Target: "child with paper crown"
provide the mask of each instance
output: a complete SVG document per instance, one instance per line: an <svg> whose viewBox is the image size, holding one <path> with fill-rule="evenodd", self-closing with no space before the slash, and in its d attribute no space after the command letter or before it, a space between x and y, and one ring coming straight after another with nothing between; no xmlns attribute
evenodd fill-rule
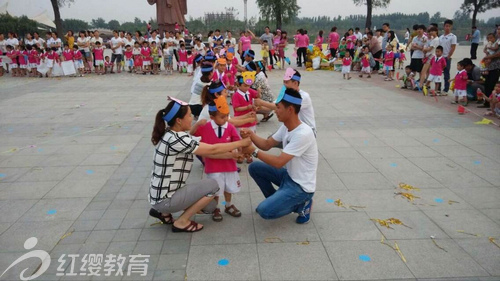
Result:
<svg viewBox="0 0 500 281"><path fill-rule="evenodd" d="M219 201L219 197L224 195L225 203L225 213L235 217L240 217L241 213L234 205L231 201L232 199L232 194L239 192L241 188L239 176L237 170L236 159L240 154L237 149L235 151L217 155L217 157L204 157L205 165L204 169L207 178L216 180L220 188L215 198L218 205ZM227 143L237 141L241 139L236 129L228 120L230 110L225 97L222 96L217 98L209 104L210 121L203 125L198 127L194 135L202 138L202 142L210 144ZM223 220L219 206L217 207L211 217L214 221L219 222Z"/></svg>

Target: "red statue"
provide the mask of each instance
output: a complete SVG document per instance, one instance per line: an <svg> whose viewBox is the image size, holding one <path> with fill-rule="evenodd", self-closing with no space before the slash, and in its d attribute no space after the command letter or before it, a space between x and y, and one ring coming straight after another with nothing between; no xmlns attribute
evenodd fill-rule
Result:
<svg viewBox="0 0 500 281"><path fill-rule="evenodd" d="M156 4L157 14L157 20L159 28L161 35L165 31L174 32L176 28L176 22L180 31L185 29L185 19L184 17L187 13L187 0L147 0L150 5Z"/></svg>

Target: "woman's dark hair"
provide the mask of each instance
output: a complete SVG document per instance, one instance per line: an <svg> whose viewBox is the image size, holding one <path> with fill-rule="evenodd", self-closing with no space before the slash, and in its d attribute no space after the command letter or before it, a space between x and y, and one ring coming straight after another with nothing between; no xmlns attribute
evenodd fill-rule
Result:
<svg viewBox="0 0 500 281"><path fill-rule="evenodd" d="M175 103L175 101L171 101L164 109L158 111L155 118L155 123L153 129L151 140L153 145L157 145L165 133L167 128L166 129L165 121L163 118L171 109ZM183 119L188 112L189 107L187 105L183 105L179 110L175 116L167 123L170 127L174 125L177 118Z"/></svg>
<svg viewBox="0 0 500 281"><path fill-rule="evenodd" d="M409 32L410 32L410 29L408 28L405 29Z"/></svg>
<svg viewBox="0 0 500 281"><path fill-rule="evenodd" d="M79 36L83 34L85 37L85 32L86 31L82 30L80 31L79 32Z"/></svg>
<svg viewBox="0 0 500 281"><path fill-rule="evenodd" d="M266 71L266 68L263 62L264 61L257 61L256 64L258 68L259 68L261 72L263 72L266 78L268 78Z"/></svg>
<svg viewBox="0 0 500 281"><path fill-rule="evenodd" d="M336 32L337 31L337 27L335 25L333 28L332 26L331 32Z"/></svg>
<svg viewBox="0 0 500 281"><path fill-rule="evenodd" d="M208 33L208 37L210 37L213 33L213 32L211 29Z"/></svg>
<svg viewBox="0 0 500 281"><path fill-rule="evenodd" d="M387 33L389 33L389 36L387 38L387 42L391 42L394 38L395 40L395 35L394 31L391 30Z"/></svg>
<svg viewBox="0 0 500 281"><path fill-rule="evenodd" d="M221 86L223 86L222 82L218 81L214 82L211 83L211 84L204 87L201 94L201 98L202 104L203 106L210 103L210 102L214 101L215 97L215 93L213 94L212 95L209 91L209 89L215 89Z"/></svg>
<svg viewBox="0 0 500 281"><path fill-rule="evenodd" d="M370 32L367 32L367 35L373 36L373 32L372 31L368 31Z"/></svg>
<svg viewBox="0 0 500 281"><path fill-rule="evenodd" d="M322 37L323 37L323 30L320 30L319 32L319 36Z"/></svg>
<svg viewBox="0 0 500 281"><path fill-rule="evenodd" d="M246 67L246 70L251 71L255 71L257 70L257 66L255 62L253 61L252 61L248 63Z"/></svg>
<svg viewBox="0 0 500 281"><path fill-rule="evenodd" d="M140 36L142 36L142 33L138 30L136 30L136 33Z"/></svg>

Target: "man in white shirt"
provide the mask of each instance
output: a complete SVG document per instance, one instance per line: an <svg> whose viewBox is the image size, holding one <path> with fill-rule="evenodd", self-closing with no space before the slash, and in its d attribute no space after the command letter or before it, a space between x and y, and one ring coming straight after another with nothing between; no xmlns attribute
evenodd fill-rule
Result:
<svg viewBox="0 0 500 281"><path fill-rule="evenodd" d="M248 129L241 129L242 138L249 137L257 148L251 146L243 149L243 153L250 154L261 161L255 161L248 167L249 173L261 190L266 199L257 206L256 212L264 219L275 219L289 214L293 212L299 213L295 223L302 224L309 222L312 208L312 200L316 187L316 175L318 163L318 150L316 140L312 129L298 118L303 100L298 91L288 88L278 97L276 113L277 117L283 124L274 135L266 139L259 137L252 131ZM279 156L263 152L275 147L279 142L283 142L283 150ZM273 184L280 187L276 190Z"/></svg>
<svg viewBox="0 0 500 281"><path fill-rule="evenodd" d="M357 40L361 40L363 39L363 35L360 31L360 28L358 27L356 27L355 30L354 36L355 35Z"/></svg>
<svg viewBox="0 0 500 281"><path fill-rule="evenodd" d="M6 51L7 42L4 37L4 34L2 33L0 33L0 57L2 58L3 64L2 63L1 67L4 67L3 65L4 64L7 65L6 58L7 58L5 54L6 54L7 50ZM6 68L6 65L5 67Z"/></svg>
<svg viewBox="0 0 500 281"><path fill-rule="evenodd" d="M453 25L453 20L446 20L444 23L444 33L439 38L439 45L443 47L443 55L446 59L446 67L444 70L444 89L442 94L446 94L449 91L450 83L449 84L450 77L451 59L456 47L457 43L457 37L451 32Z"/></svg>
<svg viewBox="0 0 500 281"><path fill-rule="evenodd" d="M114 37L110 39L110 44L112 52L111 63L112 63L111 68L111 73L114 73L113 70L115 62L116 60L117 73L121 73L120 67L122 59L122 44L123 44L122 40L118 35L118 31L114 30L113 33Z"/></svg>

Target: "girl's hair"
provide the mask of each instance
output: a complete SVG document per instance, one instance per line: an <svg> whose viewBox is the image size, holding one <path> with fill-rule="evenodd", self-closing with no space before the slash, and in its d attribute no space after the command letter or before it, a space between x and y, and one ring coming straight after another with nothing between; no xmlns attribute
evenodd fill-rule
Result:
<svg viewBox="0 0 500 281"><path fill-rule="evenodd" d="M257 61L255 62L257 67L259 68L261 72L263 72L266 78L268 78L267 74L266 73L266 69L265 65L263 61Z"/></svg>
<svg viewBox="0 0 500 281"><path fill-rule="evenodd" d="M32 50L33 46L29 44L27 45L26 46L27 51L28 50Z"/></svg>
<svg viewBox="0 0 500 281"><path fill-rule="evenodd" d="M331 32L336 32L337 28L335 25L333 28L332 26Z"/></svg>
<svg viewBox="0 0 500 281"><path fill-rule="evenodd" d="M247 70L250 71L255 71L257 70L257 66L255 62L253 61L252 61L248 63L246 67Z"/></svg>
<svg viewBox="0 0 500 281"><path fill-rule="evenodd" d="M394 39L395 39L395 35L394 31L390 30L389 32L389 36L387 37L387 41L390 42Z"/></svg>
<svg viewBox="0 0 500 281"><path fill-rule="evenodd" d="M286 31L282 31L281 33L281 37L280 40L283 39L287 39L287 32Z"/></svg>
<svg viewBox="0 0 500 281"><path fill-rule="evenodd" d="M213 33L213 32L211 29L208 33L208 37L210 37Z"/></svg>
<svg viewBox="0 0 500 281"><path fill-rule="evenodd" d="M140 36L142 36L142 33L138 30L136 30L136 33Z"/></svg>
<svg viewBox="0 0 500 281"><path fill-rule="evenodd" d="M323 30L320 30L319 32L319 36L322 37L323 37Z"/></svg>
<svg viewBox="0 0 500 281"><path fill-rule="evenodd" d="M216 92L212 94L208 91L211 89L215 89L224 85L219 81L215 81L217 82L212 82L211 84L204 87L201 94L201 98L202 104L203 106L210 103L210 102L214 101Z"/></svg>
<svg viewBox="0 0 500 281"><path fill-rule="evenodd" d="M82 33L85 37L85 32L86 31L82 30L80 31L79 32L79 37Z"/></svg>
<svg viewBox="0 0 500 281"><path fill-rule="evenodd" d="M153 145L157 145L166 132L166 128L165 121L163 118L171 109L175 103L175 101L171 101L164 109L158 111L155 118L155 123L153 128L151 140ZM170 128L175 124L175 120L178 118L183 119L188 112L189 107L187 105L183 105L179 110L173 118L167 123Z"/></svg>

